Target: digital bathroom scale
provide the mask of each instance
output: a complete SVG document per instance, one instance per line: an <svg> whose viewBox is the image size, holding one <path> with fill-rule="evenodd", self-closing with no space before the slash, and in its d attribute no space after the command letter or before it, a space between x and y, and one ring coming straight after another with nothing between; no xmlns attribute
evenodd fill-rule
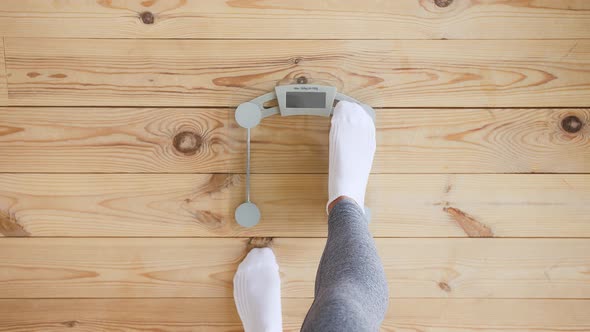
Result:
<svg viewBox="0 0 590 332"><path fill-rule="evenodd" d="M332 113L335 101L349 101L359 104L371 117L375 122L375 111L369 106L341 93L337 93L337 88L330 86L305 84L277 85L274 91L255 98L238 106L235 112L235 119L240 126L247 129L247 152L246 175L246 200L235 210L235 219L242 227L252 227L259 222L261 215L260 209L250 199L250 165L251 129L257 126L262 119L277 114L282 116L311 115L329 117ZM276 99L279 106L265 108L264 104ZM369 211L365 206L365 214L369 219Z"/></svg>

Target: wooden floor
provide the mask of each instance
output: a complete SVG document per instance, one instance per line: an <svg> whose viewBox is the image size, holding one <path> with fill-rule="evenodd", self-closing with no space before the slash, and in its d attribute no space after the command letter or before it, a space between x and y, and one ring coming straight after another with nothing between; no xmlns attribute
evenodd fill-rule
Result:
<svg viewBox="0 0 590 332"><path fill-rule="evenodd" d="M285 331L297 331L311 302L316 268L325 242L329 119L313 117L267 118L252 132L253 169L252 198L262 208L261 224L249 229L238 227L232 215L245 196L245 131L233 121L234 107L281 84L304 78L311 83L328 84L377 108L377 151L366 202L373 210L372 228L393 296L382 330L399 332L502 331L590 331L590 0L405 0L389 1L367 0L127 0L17 0L0 2L0 236L0 331L242 331L232 298L232 277L249 246L273 245L281 267Z"/></svg>

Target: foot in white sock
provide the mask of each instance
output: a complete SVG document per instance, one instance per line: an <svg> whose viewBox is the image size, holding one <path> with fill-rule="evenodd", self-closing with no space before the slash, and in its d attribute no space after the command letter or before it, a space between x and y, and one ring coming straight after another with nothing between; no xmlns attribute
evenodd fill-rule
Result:
<svg viewBox="0 0 590 332"><path fill-rule="evenodd" d="M376 147L375 130L375 125L369 114L358 104L341 100L335 107L332 118L329 142L329 198L327 206L340 196L346 196L353 199L364 211L364 201L366 189Z"/></svg>
<svg viewBox="0 0 590 332"><path fill-rule="evenodd" d="M279 268L273 251L269 248L253 248L239 266L234 278L234 298L236 306L244 328L245 332L278 332L282 331L282 318L280 284Z"/></svg>

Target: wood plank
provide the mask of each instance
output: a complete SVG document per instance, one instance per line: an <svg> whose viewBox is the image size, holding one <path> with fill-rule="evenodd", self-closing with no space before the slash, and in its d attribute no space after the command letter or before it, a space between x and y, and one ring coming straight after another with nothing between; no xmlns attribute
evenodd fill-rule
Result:
<svg viewBox="0 0 590 332"><path fill-rule="evenodd" d="M438 7L434 1L399 0L394 2L350 0L336 3L308 0L294 2L284 1L218 1L214 0L162 1L76 1L58 2L45 0L0 1L0 35L15 37L131 38L182 38L335 39L385 39L531 39L590 38L590 5L585 1L566 0L525 2L514 0L498 0L477 2L465 0L456 0L446 7ZM140 14L148 10L155 17L152 24L143 24Z"/></svg>
<svg viewBox="0 0 590 332"><path fill-rule="evenodd" d="M6 67L5 56L5 51L4 38L0 38L0 105L4 106L8 104L8 100L7 79Z"/></svg>
<svg viewBox="0 0 590 332"><path fill-rule="evenodd" d="M76 331L126 331L155 330L164 332L203 331L241 331L241 324L232 299L224 298L187 298L183 299L26 299L0 300L0 331L59 331L74 327ZM500 331L579 331L590 329L590 300L504 299L392 299L381 331L463 332L487 330ZM284 331L299 331L307 310L311 303L311 299L286 298L282 301Z"/></svg>
<svg viewBox="0 0 590 332"><path fill-rule="evenodd" d="M0 298L36 298L183 297L232 297L232 279L238 264L245 255L248 239L176 238L120 238L0 238ZM586 298L590 297L590 239L384 239L375 239L386 271L392 298ZM277 238L272 241L281 269L283 297L313 297L314 276L326 239L294 238Z"/></svg>
<svg viewBox="0 0 590 332"><path fill-rule="evenodd" d="M220 174L213 175L87 174L0 174L0 234L7 236L99 236L134 237L142 236L181 237L201 236L220 237L278 236L323 237L327 232L325 211L327 180L326 175L255 175L252 179L252 199L262 210L262 221L254 228L243 228L234 221L234 209L244 201L244 176ZM372 209L371 229L376 237L450 237L484 236L505 237L590 237L590 175L439 175L418 174L414 175L372 175L365 203ZM489 233L472 232L480 226L489 229Z"/></svg>
<svg viewBox="0 0 590 332"><path fill-rule="evenodd" d="M305 76L310 83L330 84L347 94L375 107L584 107L590 105L590 40L463 40L404 40L400 41L362 40L197 40L125 40L5 38L9 101L10 105L71 106L208 106L233 107L269 91L278 83L292 82L297 77Z"/></svg>
<svg viewBox="0 0 590 332"><path fill-rule="evenodd" d="M8 108L0 108L0 172L96 172L235 173L245 172L245 130L237 126L233 118L233 109L73 108ZM590 109L379 109L377 125L378 146L372 173L432 173L533 172L590 173ZM329 119L317 117L283 117L275 116L265 120L252 131L252 173L326 173L328 168L328 145ZM562 120L574 115L579 121L581 129L573 134L562 129ZM201 144L187 140L186 145L179 146L179 137L198 137Z"/></svg>

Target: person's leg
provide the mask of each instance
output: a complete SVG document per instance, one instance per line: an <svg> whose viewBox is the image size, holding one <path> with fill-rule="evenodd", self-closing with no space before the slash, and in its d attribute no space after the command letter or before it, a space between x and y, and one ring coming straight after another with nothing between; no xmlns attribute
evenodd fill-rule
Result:
<svg viewBox="0 0 590 332"><path fill-rule="evenodd" d="M377 331L384 317L388 304L388 289L384 271L373 240L368 228L368 222L364 214L364 195L375 149L375 127L369 116L356 104L340 102L335 109L330 136L329 208L328 237L316 276L315 299L303 323L302 331L340 332L355 331Z"/></svg>
<svg viewBox="0 0 590 332"><path fill-rule="evenodd" d="M378 331L388 305L388 290L383 268L378 255L363 212L355 202L349 199L343 199L337 203L330 213L329 220L329 235L321 260L316 278L315 299L303 324L302 331L336 331L340 332L355 331Z"/></svg>
<svg viewBox="0 0 590 332"><path fill-rule="evenodd" d="M234 298L238 313L241 319L245 332L278 332L282 331L282 321L280 283L279 269L273 251L269 248L253 248L239 266L234 278Z"/></svg>

